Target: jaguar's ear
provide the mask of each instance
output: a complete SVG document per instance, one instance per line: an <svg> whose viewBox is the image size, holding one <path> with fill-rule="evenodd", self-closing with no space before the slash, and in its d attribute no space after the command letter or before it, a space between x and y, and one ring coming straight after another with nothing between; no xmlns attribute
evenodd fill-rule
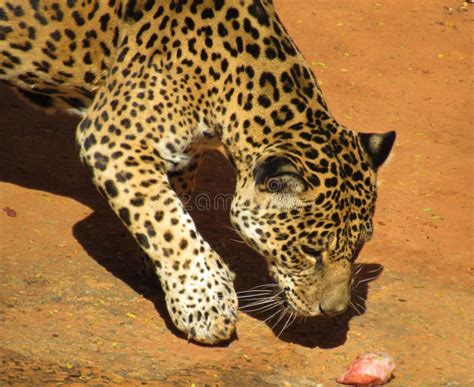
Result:
<svg viewBox="0 0 474 387"><path fill-rule="evenodd" d="M372 167L376 170L385 162L389 155L395 141L396 137L396 131L391 131L383 134L367 133L359 133L359 137L362 145L364 149L367 153L369 157Z"/></svg>

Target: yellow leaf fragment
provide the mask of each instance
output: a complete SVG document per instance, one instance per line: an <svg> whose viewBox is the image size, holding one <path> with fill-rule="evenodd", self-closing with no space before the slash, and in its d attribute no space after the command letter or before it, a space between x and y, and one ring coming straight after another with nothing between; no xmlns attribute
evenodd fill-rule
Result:
<svg viewBox="0 0 474 387"><path fill-rule="evenodd" d="M133 319L136 319L136 315L130 312L128 312L127 311L126 316Z"/></svg>
<svg viewBox="0 0 474 387"><path fill-rule="evenodd" d="M322 62L318 62L314 61L310 63L312 64L310 65L321 67L319 68L326 69L327 67L328 66L324 63Z"/></svg>

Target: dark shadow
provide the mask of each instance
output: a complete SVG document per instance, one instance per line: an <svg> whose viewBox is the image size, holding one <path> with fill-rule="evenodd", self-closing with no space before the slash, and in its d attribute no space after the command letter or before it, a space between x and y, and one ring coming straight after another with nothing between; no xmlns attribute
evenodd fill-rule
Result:
<svg viewBox="0 0 474 387"><path fill-rule="evenodd" d="M74 224L72 233L90 257L112 274L126 283L138 293L153 302L169 329L177 335L181 335L171 322L167 312L163 294L159 289L148 286L140 276L141 263L137 256L138 249L136 243L92 184L89 173L80 162L75 144L75 128L79 121L78 117L62 114L48 115L31 107L17 98L11 90L0 84L0 134L2 139L0 143L0 181L72 198L91 208L95 212ZM14 202L9 206L14 208Z"/></svg>
<svg viewBox="0 0 474 387"><path fill-rule="evenodd" d="M75 144L75 128L80 119L62 114L50 116L32 109L22 101L18 100L12 91L0 85L0 169L0 181L72 198L93 209L93 213L75 224L72 231L74 236L91 258L138 293L152 302L170 330L178 336L186 339L173 325L167 312L163 294L159 288L151 286L140 276L141 261L138 256L137 244L95 189L85 168L79 161ZM237 275L235 286L238 291L248 289L258 285L272 282L268 276L264 259L244 244L230 228L229 208L223 208L191 212L199 229L203 235ZM345 343L350 320L355 314L347 313L337 319L319 318L308 320L303 324L296 324L282 334L281 340L309 347L333 348ZM235 181L234 173L229 164L220 154L215 152L208 155L198 180L197 192L204 192L211 196L233 192ZM360 296L364 301L357 299L364 309L367 296L367 281L360 284ZM366 270L374 270L374 265L365 265L360 274L361 279ZM267 316L250 315L263 321ZM279 325L274 328L275 335L279 334Z"/></svg>

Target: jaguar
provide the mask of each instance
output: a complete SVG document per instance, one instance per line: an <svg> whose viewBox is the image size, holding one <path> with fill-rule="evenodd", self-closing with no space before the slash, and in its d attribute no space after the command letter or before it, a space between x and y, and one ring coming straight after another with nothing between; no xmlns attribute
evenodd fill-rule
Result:
<svg viewBox="0 0 474 387"><path fill-rule="evenodd" d="M80 157L91 173L93 182L148 257L164 291L168 311L175 326L192 340L210 345L229 338L234 334L238 313L238 299L233 285L234 275L197 229L179 196L192 192L197 172L206 151L222 146L236 172L236 186L230 212L232 224L243 240L264 257L286 309L296 316L336 315L344 312L349 304L354 260L361 245L372 237L378 170L390 154L396 135L393 131L382 133L358 133L338 123L329 111L314 73L284 27L271 0L0 0L0 78L32 103L50 111L65 110L81 116L75 135Z"/></svg>

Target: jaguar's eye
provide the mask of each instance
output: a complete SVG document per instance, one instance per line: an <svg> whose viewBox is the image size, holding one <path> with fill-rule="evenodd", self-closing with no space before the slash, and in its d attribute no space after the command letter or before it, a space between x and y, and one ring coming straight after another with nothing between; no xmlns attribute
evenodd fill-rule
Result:
<svg viewBox="0 0 474 387"><path fill-rule="evenodd" d="M299 177L294 174L281 174L283 175L274 176L267 178L263 184L259 186L258 190L273 194L277 193L282 194L297 194L303 192L305 188L304 182Z"/></svg>
<svg viewBox="0 0 474 387"><path fill-rule="evenodd" d="M313 257L318 257L321 255L321 251L319 250L317 250L306 245L302 245L302 249L304 253Z"/></svg>
<svg viewBox="0 0 474 387"><path fill-rule="evenodd" d="M281 192L284 188L285 184L281 179L277 177L272 177L274 178L269 178L266 183L266 188L268 192L273 193Z"/></svg>
<svg viewBox="0 0 474 387"><path fill-rule="evenodd" d="M323 258L322 257L322 252L321 250L317 250L308 246L304 245L302 245L301 248L304 253L313 258L316 260L316 264L319 266L320 265L322 265Z"/></svg>

